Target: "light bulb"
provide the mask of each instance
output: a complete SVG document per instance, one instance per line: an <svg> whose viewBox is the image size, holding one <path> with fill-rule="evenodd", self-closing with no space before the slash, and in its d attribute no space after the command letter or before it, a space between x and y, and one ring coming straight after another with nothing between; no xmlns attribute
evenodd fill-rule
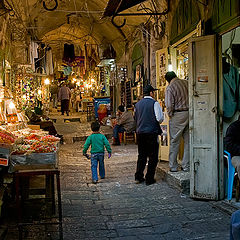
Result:
<svg viewBox="0 0 240 240"><path fill-rule="evenodd" d="M12 109L16 108L15 107L15 104L12 102L9 103L9 108Z"/></svg>
<svg viewBox="0 0 240 240"><path fill-rule="evenodd" d="M44 82L46 84L44 85L49 85L50 83L50 81L47 77Z"/></svg>

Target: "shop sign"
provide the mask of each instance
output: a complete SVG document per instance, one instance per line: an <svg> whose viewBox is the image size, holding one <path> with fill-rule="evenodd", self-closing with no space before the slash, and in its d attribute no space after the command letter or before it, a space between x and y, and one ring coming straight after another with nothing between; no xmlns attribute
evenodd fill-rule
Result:
<svg viewBox="0 0 240 240"><path fill-rule="evenodd" d="M3 166L8 166L8 158L0 158L0 165Z"/></svg>

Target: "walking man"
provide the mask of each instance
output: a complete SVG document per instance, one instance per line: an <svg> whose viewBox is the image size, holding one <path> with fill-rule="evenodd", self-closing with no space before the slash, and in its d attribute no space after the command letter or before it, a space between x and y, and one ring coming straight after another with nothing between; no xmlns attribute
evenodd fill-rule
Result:
<svg viewBox="0 0 240 240"><path fill-rule="evenodd" d="M63 116L65 111L66 111L68 117L69 115L69 104L71 96L71 92L69 88L66 85L66 83L63 83L63 84L59 91L58 98L61 102L61 111Z"/></svg>
<svg viewBox="0 0 240 240"><path fill-rule="evenodd" d="M177 157L179 152L179 148L181 137L183 137L184 143L184 153L182 161L182 170L187 172L189 169L189 115L188 108L189 110L188 91L188 81L177 78L176 73L172 71L166 73L165 78L169 84L166 89L165 96L165 102L169 119L170 144L169 159L169 166L171 172L177 172L178 168Z"/></svg>
<svg viewBox="0 0 240 240"><path fill-rule="evenodd" d="M138 154L137 167L136 171L135 176L136 183L140 183L145 181L144 176L144 170L147 162L147 158L149 158L147 172L145 177L146 179L146 185L154 184L157 181L154 179L155 171L158 161L158 147L159 149L158 137L162 132L161 127L160 129L160 124L163 120L163 116L162 109L160 105L154 98L154 93L155 89L150 85L148 85L143 89L144 98L138 102L135 106L135 114L136 128L138 147Z"/></svg>

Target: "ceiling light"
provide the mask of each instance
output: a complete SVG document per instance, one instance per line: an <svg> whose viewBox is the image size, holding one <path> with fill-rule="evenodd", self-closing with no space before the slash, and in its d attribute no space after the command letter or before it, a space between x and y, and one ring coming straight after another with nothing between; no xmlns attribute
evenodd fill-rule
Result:
<svg viewBox="0 0 240 240"><path fill-rule="evenodd" d="M44 85L49 85L50 83L50 81L47 77L44 82L46 84Z"/></svg>

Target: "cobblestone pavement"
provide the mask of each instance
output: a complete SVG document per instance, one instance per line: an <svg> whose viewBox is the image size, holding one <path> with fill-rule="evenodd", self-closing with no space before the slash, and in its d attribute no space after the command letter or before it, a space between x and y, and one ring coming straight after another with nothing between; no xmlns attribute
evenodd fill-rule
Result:
<svg viewBox="0 0 240 240"><path fill-rule="evenodd" d="M149 186L142 184L135 184L134 179L134 174L136 165L137 151L136 145L130 145L113 147L113 156L109 159L105 158L106 172L106 178L100 181L96 185L91 183L91 178L90 161L82 156L82 141L71 145L66 144L61 147L60 156L61 183L64 221L64 240L77 240L81 239L90 240L107 239L124 240L147 239L145 240L158 239L168 240L187 239L215 239L222 240L229 239L229 228L230 216L217 209L209 202L192 200L187 196L181 194L176 190L169 187L166 183L162 182L157 178L157 183Z"/></svg>
<svg viewBox="0 0 240 240"><path fill-rule="evenodd" d="M90 161L82 156L83 141L70 144L65 144L60 146L59 161L59 167L61 174L62 206L63 206L63 222L64 240L103 240L107 239L122 240L150 240L207 239L205 240L213 239L224 240L229 239L229 230L230 216L216 208L213 203L204 201L196 201L170 187L156 176L157 183L149 186L142 184L135 184L134 177L137 155L137 146L133 144L118 146L113 146L113 154L111 159L105 159L106 173L106 179L100 180L96 185L91 183L91 176ZM28 240L32 239L43 240L58 240L58 233L56 227L42 228L33 227L28 230L28 234L23 239ZM78 134L85 135L89 133L89 123L64 123L63 121L58 125L64 134L75 134L73 130L76 124L75 130ZM18 230L13 218L13 222L9 229L7 240L18 240ZM14 212L9 214L14 217Z"/></svg>

